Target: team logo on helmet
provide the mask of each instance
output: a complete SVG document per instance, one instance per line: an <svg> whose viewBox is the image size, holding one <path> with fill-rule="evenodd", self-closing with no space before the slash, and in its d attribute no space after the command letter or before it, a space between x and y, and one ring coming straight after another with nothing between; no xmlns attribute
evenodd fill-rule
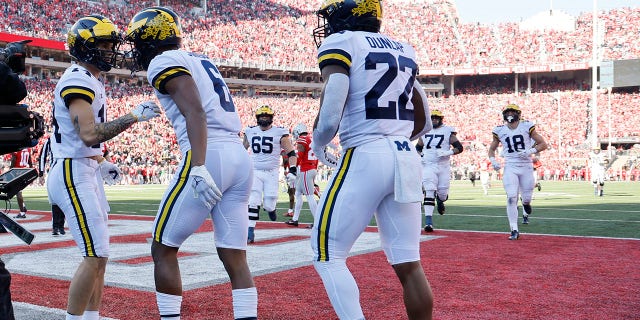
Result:
<svg viewBox="0 0 640 320"><path fill-rule="evenodd" d="M181 44L182 31L178 15L171 10L163 7L152 7L142 10L133 17L128 26L125 34L125 41L132 46L131 50L127 54L127 58L131 60L128 68L133 72L140 70L147 70L150 62L154 57L160 53L160 48L167 46L174 45L179 47Z"/></svg>
<svg viewBox="0 0 640 320"><path fill-rule="evenodd" d="M266 127L272 124L274 115L274 110L270 107L266 105L265 105L258 108L255 113L258 125L262 127ZM264 116L268 116L268 119L264 119Z"/></svg>
<svg viewBox="0 0 640 320"><path fill-rule="evenodd" d="M67 36L67 43L70 55L79 61L94 65L101 71L108 71L114 67L118 67L122 56L117 50L122 41L116 26L107 18L100 15L90 15L81 18L69 29ZM100 44L105 42L112 44L111 49L100 48Z"/></svg>
<svg viewBox="0 0 640 320"><path fill-rule="evenodd" d="M504 120L510 123L514 122L519 121L521 113L520 107L515 104L509 104L504 108L502 112ZM509 111L515 111L515 114L508 114Z"/></svg>
<svg viewBox="0 0 640 320"><path fill-rule="evenodd" d="M314 40L317 46L319 47L323 39L332 34L347 30L354 31L358 31L379 32L382 19L382 8L379 0L325 0L318 11L316 13L318 17L318 26L313 32Z"/></svg>

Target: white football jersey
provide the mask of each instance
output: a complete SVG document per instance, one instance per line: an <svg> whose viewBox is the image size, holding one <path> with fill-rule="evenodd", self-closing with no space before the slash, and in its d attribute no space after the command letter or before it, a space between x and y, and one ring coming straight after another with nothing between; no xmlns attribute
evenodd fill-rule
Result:
<svg viewBox="0 0 640 320"><path fill-rule="evenodd" d="M87 69L79 65L75 64L67 68L58 82L54 91L54 106L52 123L54 132L51 135L51 152L54 158L81 158L94 156L102 154L102 143L97 144L89 147L81 140L70 117L69 108L69 103L75 99L82 99L90 103L95 119L95 123L102 123L106 121L106 96L104 86L100 79L95 78Z"/></svg>
<svg viewBox="0 0 640 320"><path fill-rule="evenodd" d="M438 128L434 128L421 137L420 138L424 145L422 153L423 153L422 159L423 163L448 163L450 160L450 156L438 157L437 151L443 151L450 150L450 144L451 146L450 138L452 134L456 134L455 128L447 125L443 125Z"/></svg>
<svg viewBox="0 0 640 320"><path fill-rule="evenodd" d="M604 152L600 151L600 152L596 154L595 152L590 152L590 163L592 168L604 168L605 166L605 159L606 157Z"/></svg>
<svg viewBox="0 0 640 320"><path fill-rule="evenodd" d="M174 128L182 154L191 149L187 133L186 120L165 88L166 83L173 78L184 75L190 75L195 82L200 95L203 108L206 115L209 140L219 140L226 141L230 140L239 141L239 133L242 128L240 118L237 112L229 90L220 73L212 61L206 56L179 50L170 50L156 56L150 63L148 70L148 80L154 89L159 100L164 109L166 115Z"/></svg>
<svg viewBox="0 0 640 320"><path fill-rule="evenodd" d="M289 135L289 131L283 127L277 126L272 126L270 129L263 131L259 125L247 127L245 130L245 136L249 144L249 148L251 151L251 155L255 169L262 170L271 170L275 168L279 168L281 155L281 140L283 136Z"/></svg>
<svg viewBox="0 0 640 320"><path fill-rule="evenodd" d="M535 142L531 137L530 134L535 128L535 124L526 120L520 120L518 125L515 129L511 129L506 125L496 126L492 132L493 136L499 139L503 147L502 155L505 159L505 163L531 163L531 159L526 158L524 159L520 157L518 153L532 148Z"/></svg>
<svg viewBox="0 0 640 320"><path fill-rule="evenodd" d="M413 85L418 71L415 52L411 45L393 40L383 34L360 31L346 31L332 34L324 40L318 51L318 61L320 69L327 65L339 65L350 71L350 78L348 98L338 131L341 145L346 149L353 147L387 136L400 136L409 137L413 129L414 109L411 101Z"/></svg>

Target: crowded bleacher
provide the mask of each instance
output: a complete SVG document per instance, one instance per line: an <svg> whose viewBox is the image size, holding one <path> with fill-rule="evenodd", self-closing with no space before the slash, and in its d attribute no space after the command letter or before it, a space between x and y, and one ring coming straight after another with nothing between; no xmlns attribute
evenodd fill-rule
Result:
<svg viewBox="0 0 640 320"><path fill-rule="evenodd" d="M592 13L584 13L576 17L575 29L571 31L546 30L542 31L521 30L517 23L503 23L490 25L460 22L453 0L410 1L385 1L383 32L416 46L421 68L436 68L480 66L506 66L563 63L589 63L592 58ZM588 144L591 90L590 83L553 79L537 82L530 92L513 93L512 83L475 78L457 84L455 92L432 98L429 103L445 113L445 122L457 128L459 138L469 150L454 159L455 167L463 171L472 165L476 167L486 158L486 148L491 140L491 129L501 122L500 109L508 103L517 103L523 110L523 117L534 122L551 147L543 156L545 170L539 170L544 179L580 178L579 171L589 150ZM182 26L186 35L182 47L204 53L221 61L236 61L270 65L292 70L316 68L316 47L311 36L311 30L317 26L316 1L279 0L235 1L209 0L206 13L199 5L199 1L162 1L161 5L171 6L183 17ZM0 5L0 20L3 32L65 42L66 31L79 16L98 12L110 17L123 31L130 17L142 7L155 5L156 1L124 1L104 2L60 0L38 0L27 2L9 0ZM124 183L162 183L167 181L180 155L169 123L164 117L145 124L139 124L107 143L110 159L120 165L127 176ZM599 16L605 24L601 60L640 58L640 18L640 8L622 8L602 12ZM255 125L254 110L261 105L269 105L276 110L275 124L291 128L300 121L311 127L320 101L311 97L235 95L234 100L245 126ZM640 137L640 119L635 112L640 101L640 94L633 92L599 93L598 130L601 137ZM112 83L107 86L107 93L110 97L108 118L112 119L122 114L141 101L153 99L151 88ZM43 115L47 124L51 117L51 101L55 80L36 76L27 81L29 95L24 102ZM620 167L612 167L610 176L633 179L632 169L637 168L638 159L631 157L632 162Z"/></svg>

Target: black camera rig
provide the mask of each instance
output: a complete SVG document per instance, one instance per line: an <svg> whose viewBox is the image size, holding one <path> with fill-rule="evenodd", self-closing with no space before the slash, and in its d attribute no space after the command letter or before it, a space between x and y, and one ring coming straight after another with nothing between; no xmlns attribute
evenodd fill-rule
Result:
<svg viewBox="0 0 640 320"><path fill-rule="evenodd" d="M26 54L25 45L33 40L20 40L22 41L12 42L7 44L5 48L0 48L0 62L6 63L14 72L19 74L25 71L25 62Z"/></svg>
<svg viewBox="0 0 640 320"><path fill-rule="evenodd" d="M19 105L0 105L0 154L4 154L17 151L24 148L36 146L40 137L44 134L44 129L43 118L39 113L30 111L26 105L21 104Z"/></svg>

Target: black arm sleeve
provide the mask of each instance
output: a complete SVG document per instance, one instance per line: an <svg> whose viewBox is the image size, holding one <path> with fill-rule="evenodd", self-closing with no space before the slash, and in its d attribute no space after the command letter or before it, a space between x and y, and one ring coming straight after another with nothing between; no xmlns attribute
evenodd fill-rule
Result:
<svg viewBox="0 0 640 320"><path fill-rule="evenodd" d="M27 96L27 92L25 84L19 78L17 74L12 72L8 65L7 66L4 62L0 62L0 104L5 105L13 105L19 102Z"/></svg>
<svg viewBox="0 0 640 320"><path fill-rule="evenodd" d="M461 141L454 141L456 142L452 143L452 146L458 150L459 150L459 153L462 153L463 151L463 145L459 142Z"/></svg>

